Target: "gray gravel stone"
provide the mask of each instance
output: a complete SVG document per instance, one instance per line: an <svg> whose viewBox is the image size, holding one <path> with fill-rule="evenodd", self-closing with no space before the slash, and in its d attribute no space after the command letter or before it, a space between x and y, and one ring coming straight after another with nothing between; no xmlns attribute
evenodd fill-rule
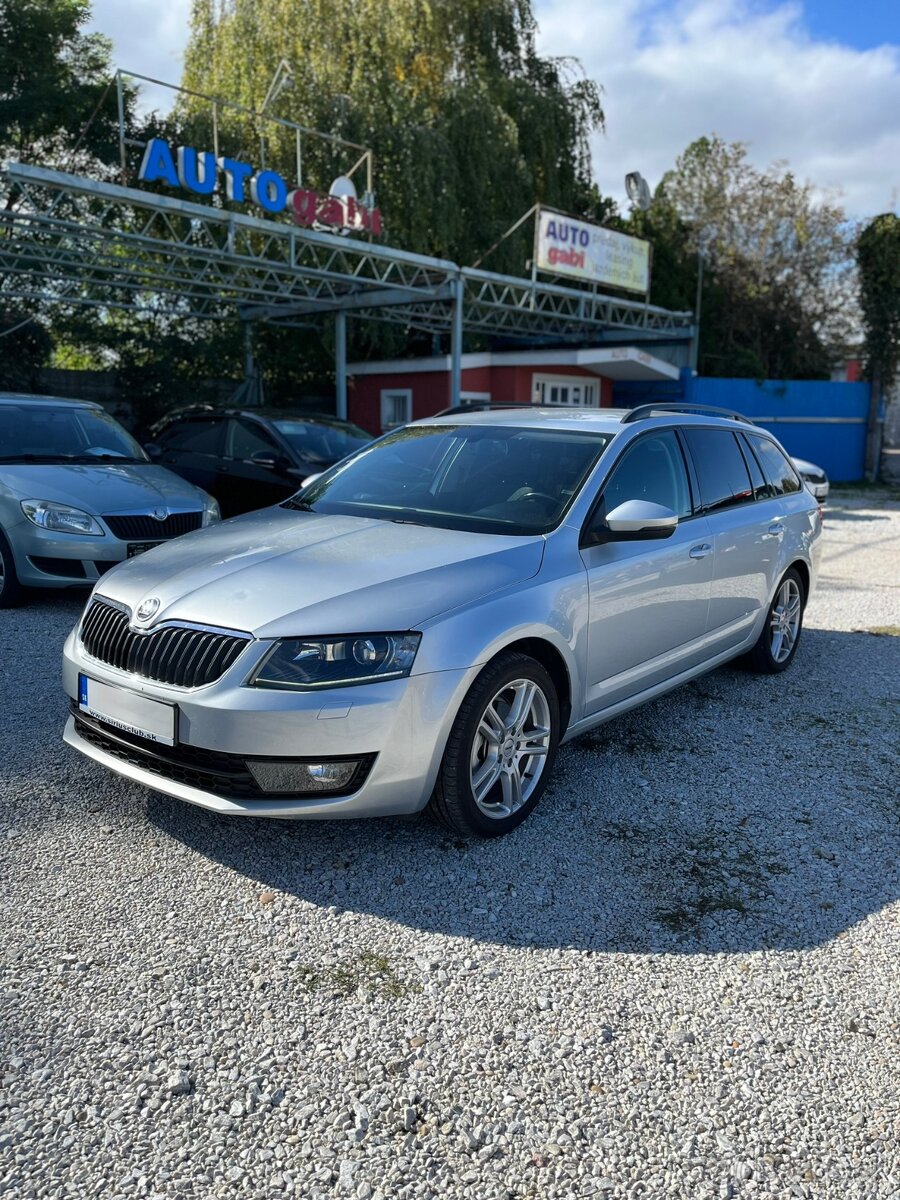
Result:
<svg viewBox="0 0 900 1200"><path fill-rule="evenodd" d="M829 506L821 587L811 602L798 659L785 675L763 679L726 667L563 748L555 780L539 810L510 839L467 847L424 822L306 824L229 820L159 797L110 775L62 746L57 654L81 602L47 594L25 609L0 612L0 679L5 699L0 739L0 923L3 933L0 1189L5 1200L276 1198L384 1200L564 1200L584 1196L653 1200L783 1200L898 1200L900 923L897 819L899 638L866 631L899 624L900 509L842 503Z"/></svg>

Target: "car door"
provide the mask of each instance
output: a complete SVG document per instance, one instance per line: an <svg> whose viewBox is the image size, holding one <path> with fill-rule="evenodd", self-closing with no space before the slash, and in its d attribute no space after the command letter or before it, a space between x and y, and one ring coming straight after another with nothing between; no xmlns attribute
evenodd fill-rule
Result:
<svg viewBox="0 0 900 1200"><path fill-rule="evenodd" d="M745 640L760 612L768 603L778 562L778 536L771 531L778 519L766 503L761 503L763 482L755 469L756 483L752 480L748 453L736 430L720 427L686 426L682 430L698 479L702 509L708 520L714 546L713 567L708 624L711 655L733 648Z"/></svg>
<svg viewBox="0 0 900 1200"><path fill-rule="evenodd" d="M224 442L225 421L219 416L198 416L174 421L158 433L155 443L160 449L160 463L219 499L218 489Z"/></svg>
<svg viewBox="0 0 900 1200"><path fill-rule="evenodd" d="M229 515L251 511L279 503L298 490L301 484L300 478L289 474L291 463L284 448L262 423L247 417L235 417L230 420L226 440L223 487L228 497L227 506ZM269 464L254 461L254 455L267 456Z"/></svg>
<svg viewBox="0 0 900 1200"><path fill-rule="evenodd" d="M581 554L588 574L589 610L585 715L599 712L671 678L702 660L712 569L712 545L707 520L693 512L691 487L683 451L673 428L644 433L627 447L607 478L583 534ZM626 500L649 500L673 510L680 519L675 531L664 540L616 540L585 546L586 537L603 529L606 515Z"/></svg>

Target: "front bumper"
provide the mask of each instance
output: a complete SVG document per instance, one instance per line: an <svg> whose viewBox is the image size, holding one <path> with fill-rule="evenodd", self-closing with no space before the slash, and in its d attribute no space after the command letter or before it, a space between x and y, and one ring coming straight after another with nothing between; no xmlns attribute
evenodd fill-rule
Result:
<svg viewBox="0 0 900 1200"><path fill-rule="evenodd" d="M20 522L8 534L12 548L18 577L22 585L43 588L92 587L105 572L128 558L130 545L150 543L151 539L126 541L109 535L86 537L70 534L61 534L42 529L27 522Z"/></svg>
<svg viewBox="0 0 900 1200"><path fill-rule="evenodd" d="M216 683L197 689L175 688L127 675L88 658L74 631L64 647L64 689L77 706L79 671L102 682L177 705L179 751L166 752L132 737L124 739L114 728L102 727L101 735L73 710L63 736L70 746L121 775L169 796L225 814L287 818L344 818L407 814L421 810L430 796L453 719L479 668L413 675L408 678L326 691L284 692L243 686L248 670L244 655ZM298 759L367 758L367 772L361 786L349 794L306 797L240 795L232 785L219 786L214 776L187 769L197 762L228 766L244 758ZM186 769L171 765L171 758L179 759Z"/></svg>

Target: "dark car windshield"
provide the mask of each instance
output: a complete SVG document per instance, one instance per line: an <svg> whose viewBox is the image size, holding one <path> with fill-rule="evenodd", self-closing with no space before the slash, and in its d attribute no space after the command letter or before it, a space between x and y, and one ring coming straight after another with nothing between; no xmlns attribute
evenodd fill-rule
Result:
<svg viewBox="0 0 900 1200"><path fill-rule="evenodd" d="M300 419L274 420L273 425L286 439L300 458L330 464L334 463L354 452L372 440L372 436L360 428L350 423L311 422Z"/></svg>
<svg viewBox="0 0 900 1200"><path fill-rule="evenodd" d="M22 404L0 404L0 462L95 462L148 461L143 449L111 416L101 410L26 402Z"/></svg>
<svg viewBox="0 0 900 1200"><path fill-rule="evenodd" d="M471 425L413 425L397 430L311 484L285 505L321 513L337 513L489 533L536 534L547 532L557 524L611 438L599 433L550 429Z"/></svg>

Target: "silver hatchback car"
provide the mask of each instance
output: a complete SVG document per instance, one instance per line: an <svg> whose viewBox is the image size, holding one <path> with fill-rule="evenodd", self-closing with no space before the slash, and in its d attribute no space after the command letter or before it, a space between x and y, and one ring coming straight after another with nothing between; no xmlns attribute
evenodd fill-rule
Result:
<svg viewBox="0 0 900 1200"><path fill-rule="evenodd" d="M454 412L393 431L327 472L283 504L180 539L113 570L99 582L65 648L64 685L72 703L65 741L114 771L174 797L224 813L296 818L412 813L425 807L463 836L493 836L511 831L533 810L548 783L559 744L738 655L759 671L778 674L793 661L817 567L822 526L819 508L776 440L741 417L657 405L629 411L516 408Z"/></svg>
<svg viewBox="0 0 900 1200"><path fill-rule="evenodd" d="M200 528L220 519L218 505L211 496L150 460L134 439L97 403L0 392L0 609L21 602L28 588L65 588L89 586L115 565L181 533Z"/></svg>

